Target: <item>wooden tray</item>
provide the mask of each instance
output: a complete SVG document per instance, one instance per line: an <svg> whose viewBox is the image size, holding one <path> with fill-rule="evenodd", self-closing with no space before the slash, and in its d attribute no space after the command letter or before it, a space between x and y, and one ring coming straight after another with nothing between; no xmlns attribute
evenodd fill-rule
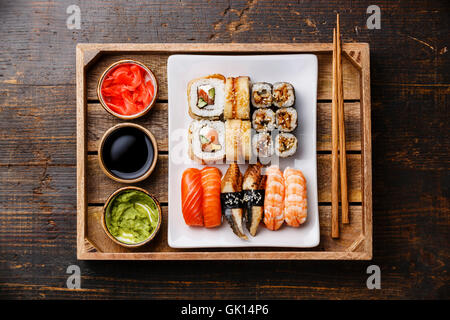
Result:
<svg viewBox="0 0 450 320"><path fill-rule="evenodd" d="M344 44L343 64L348 176L350 211L350 224L340 226L340 239L331 239L331 87L332 44L178 44L78 44L76 50L77 110L77 258L83 260L141 260L264 259L323 260L327 259L342 260L370 260L372 256L372 201L370 84L369 45L365 43ZM319 67L317 113L318 193L321 237L319 246L311 249L281 248L251 248L179 249L169 248L167 241L168 156L167 81L167 58L174 53L207 54L255 54L312 53L318 55ZM157 139L160 152L157 166L150 177L137 185L146 189L160 200L163 210L163 219L160 231L152 242L140 249L125 249L111 241L105 234L101 226L102 206L109 195L123 185L108 178L100 169L97 158L97 144L106 129L122 121L105 112L99 103L96 91L98 78L108 65L123 58L131 58L147 64L154 72L159 81L160 89L157 105L145 116L133 122L139 123L150 129Z"/></svg>

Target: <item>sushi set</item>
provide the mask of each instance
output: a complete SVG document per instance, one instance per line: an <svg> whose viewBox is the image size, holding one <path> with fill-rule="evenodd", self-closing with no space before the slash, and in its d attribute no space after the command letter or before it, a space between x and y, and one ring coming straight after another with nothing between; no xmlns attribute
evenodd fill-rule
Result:
<svg viewBox="0 0 450 320"><path fill-rule="evenodd" d="M316 143L317 57L309 54L243 56L221 55L177 55L168 58L169 159L168 245L175 248L277 247L311 248L319 245L320 237L317 192ZM221 193L212 195L207 193L190 180L181 180L181 195L179 178L190 172L210 167L217 169L222 180L207 181L206 183L221 189ZM223 223L203 228L197 226L202 214L210 215L213 211L201 204L206 201L214 203L216 219L223 217ZM298 183L290 189L296 191L285 197L287 187L285 174L291 170L302 176L302 183ZM263 177L267 182L251 194L248 189L249 172L254 172L255 185ZM253 203L248 199L259 195L262 213L253 215ZM274 115L272 121L261 121L257 115L261 113L266 117ZM181 158L177 152L170 154L170 150L180 150ZM289 199L297 199L295 203L290 204ZM179 140L179 134L188 138ZM192 191L183 195L183 189ZM290 220L288 214L296 215ZM273 188L278 183L281 188Z"/></svg>
<svg viewBox="0 0 450 320"><path fill-rule="evenodd" d="M305 260L321 259L366 260L372 257L371 161L369 49L367 44L343 44L344 101L346 118L349 210L350 224L341 226L341 237L335 240L331 236L331 193L330 186L331 154L331 82L332 44L78 44L77 49L77 257L83 260L121 260L286 259Z"/></svg>

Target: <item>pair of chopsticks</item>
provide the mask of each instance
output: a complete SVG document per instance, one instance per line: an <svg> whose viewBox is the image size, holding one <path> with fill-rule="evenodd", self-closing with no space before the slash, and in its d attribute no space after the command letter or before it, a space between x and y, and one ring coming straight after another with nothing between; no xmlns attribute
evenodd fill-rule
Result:
<svg viewBox="0 0 450 320"><path fill-rule="evenodd" d="M333 60L332 65L333 69L332 74L332 139L332 200L331 223L331 234L332 238L339 238L339 174L340 176L340 187L342 215L342 221L345 225L349 223L347 186L346 150L345 135L344 110L343 85L342 62L341 52L342 54L339 15L337 13L337 25L333 32Z"/></svg>

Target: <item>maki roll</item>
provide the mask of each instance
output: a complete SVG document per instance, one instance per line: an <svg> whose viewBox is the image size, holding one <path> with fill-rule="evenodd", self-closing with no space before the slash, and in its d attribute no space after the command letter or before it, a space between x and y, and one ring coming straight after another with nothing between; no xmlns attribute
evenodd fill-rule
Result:
<svg viewBox="0 0 450 320"><path fill-rule="evenodd" d="M225 156L225 128L224 123L220 121L200 120L194 120L189 127L188 139L189 143L189 154L191 159L203 164L206 163L214 163L223 160Z"/></svg>
<svg viewBox="0 0 450 320"><path fill-rule="evenodd" d="M230 77L226 78L225 85L225 91L224 114L224 120L233 119L250 120L250 78L246 76L240 76L238 77Z"/></svg>
<svg viewBox="0 0 450 320"><path fill-rule="evenodd" d="M281 108L276 111L276 116L275 114L277 128L282 132L291 132L296 129L297 125L297 113L296 109L291 107L286 107L288 108Z"/></svg>
<svg viewBox="0 0 450 320"><path fill-rule="evenodd" d="M225 136L226 162L235 161L239 163L245 163L246 160L250 160L251 156L251 125L250 121L234 119L230 120L226 120L225 125Z"/></svg>
<svg viewBox="0 0 450 320"><path fill-rule="evenodd" d="M259 133L253 136L252 142L253 152L254 155L260 158L264 158L271 157L274 153L274 149L272 137L270 133L269 133L263 132L265 133Z"/></svg>
<svg viewBox="0 0 450 320"><path fill-rule="evenodd" d="M195 119L217 119L224 113L225 91L225 76L218 74L211 75L191 80L188 84L187 91L189 110L189 115Z"/></svg>
<svg viewBox="0 0 450 320"><path fill-rule="evenodd" d="M284 82L278 82L273 85L272 97L273 95L273 105L280 108L285 107L290 107L294 105L295 101L295 92L293 87L290 83Z"/></svg>
<svg viewBox="0 0 450 320"><path fill-rule="evenodd" d="M272 104L272 85L268 83L264 82L257 82L252 85L251 95L251 99L252 105L256 108L266 108L271 106Z"/></svg>
<svg viewBox="0 0 450 320"><path fill-rule="evenodd" d="M270 109L262 108L264 109L257 109L253 112L252 119L252 125L254 129L258 132L263 132L272 131L275 127L275 113Z"/></svg>
<svg viewBox="0 0 450 320"><path fill-rule="evenodd" d="M275 152L279 157L284 158L294 155L297 149L298 142L296 137L293 134L289 133L284 133L282 132L277 135L275 139Z"/></svg>

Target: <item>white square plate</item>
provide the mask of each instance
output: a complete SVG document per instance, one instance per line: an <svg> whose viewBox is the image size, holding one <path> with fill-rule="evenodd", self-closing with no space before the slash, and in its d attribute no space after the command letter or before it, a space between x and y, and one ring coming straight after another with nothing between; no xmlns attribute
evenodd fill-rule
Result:
<svg viewBox="0 0 450 320"><path fill-rule="evenodd" d="M288 54L286 55L236 55L230 56L208 55L171 55L168 60L169 147L168 226L168 242L170 247L179 248L223 247L316 247L320 240L317 187L316 144L316 104L318 68L317 56L310 54ZM249 76L252 82L262 81L272 83L281 81L290 83L294 86L296 100L295 104L298 114L298 127L294 133L298 139L298 150L294 156L284 159L280 159L279 164L281 170L288 166L302 170L307 181L308 205L308 217L306 222L298 228L289 227L285 223L278 231L270 231L261 224L255 237L248 235L249 241L242 240L234 234L225 219L220 227L212 229L186 226L181 209L181 178L184 170L191 167L203 168L188 157L187 134L189 125L192 120L188 113L187 94L187 84L191 79L216 73L226 76ZM228 165L221 164L216 166L225 174ZM239 165L242 173L246 170L247 165Z"/></svg>

